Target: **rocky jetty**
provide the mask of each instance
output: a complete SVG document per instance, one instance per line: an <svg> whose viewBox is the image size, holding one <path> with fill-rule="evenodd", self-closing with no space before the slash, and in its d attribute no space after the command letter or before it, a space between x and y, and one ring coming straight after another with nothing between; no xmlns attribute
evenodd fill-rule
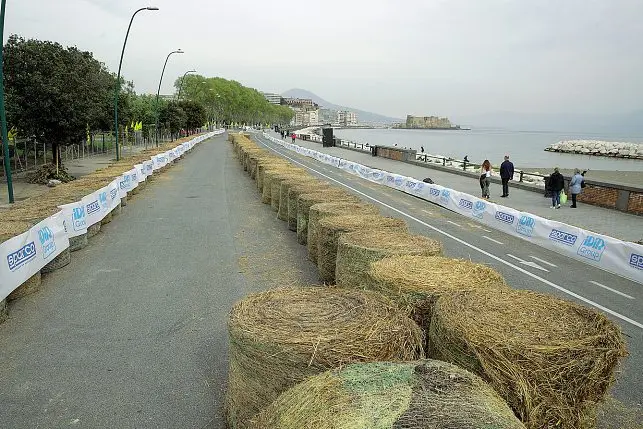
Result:
<svg viewBox="0 0 643 429"><path fill-rule="evenodd" d="M612 142L592 140L569 140L559 142L551 145L544 150L546 151L601 156L624 158L643 159L643 144L624 142Z"/></svg>

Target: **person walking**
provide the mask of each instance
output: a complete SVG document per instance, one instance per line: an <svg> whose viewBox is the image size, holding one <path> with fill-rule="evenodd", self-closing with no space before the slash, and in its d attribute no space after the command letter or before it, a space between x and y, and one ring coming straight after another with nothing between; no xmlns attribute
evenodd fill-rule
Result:
<svg viewBox="0 0 643 429"><path fill-rule="evenodd" d="M552 209L560 209L560 194L564 187L564 178L560 172L558 167L555 167L554 172L550 176L550 188L552 192Z"/></svg>
<svg viewBox="0 0 643 429"><path fill-rule="evenodd" d="M296 139L296 134L294 133L293 132L291 136L292 140L292 143L295 143Z"/></svg>
<svg viewBox="0 0 643 429"><path fill-rule="evenodd" d="M489 199L490 197L489 188L490 182L490 178L492 174L492 170L491 165L489 160L485 160L481 166L480 175L480 184L482 192L482 198Z"/></svg>
<svg viewBox="0 0 643 429"><path fill-rule="evenodd" d="M574 174L570 182L569 190L570 190L572 201L570 208L577 208L577 196L581 193L582 189L582 184L584 180L583 176L578 168L574 169Z"/></svg>
<svg viewBox="0 0 643 429"><path fill-rule="evenodd" d="M514 172L514 167L513 162L509 161L509 157L510 156L506 155L503 162L500 167L500 175L502 183L503 192L501 197L508 197L508 181L513 180Z"/></svg>

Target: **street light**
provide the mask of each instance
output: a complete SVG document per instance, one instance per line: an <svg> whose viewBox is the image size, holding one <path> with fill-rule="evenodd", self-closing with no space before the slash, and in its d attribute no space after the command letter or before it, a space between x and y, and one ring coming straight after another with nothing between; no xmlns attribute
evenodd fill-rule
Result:
<svg viewBox="0 0 643 429"><path fill-rule="evenodd" d="M131 27L135 16L140 12L146 10L153 11L157 11L160 9L156 7L145 7L139 9L135 11L131 18L124 41L120 58L117 76L117 80L115 92L114 115L115 139L116 161L120 160L119 144L118 139L119 134L118 125L118 99L120 91L120 76L123 58L126 45Z"/></svg>
<svg viewBox="0 0 643 429"><path fill-rule="evenodd" d="M166 58L162 71L157 92L156 99L156 147L160 146L159 145L159 96L163 77L166 66L169 59L171 55L175 54L182 54L185 52L179 49L169 53Z"/></svg>
<svg viewBox="0 0 643 429"><path fill-rule="evenodd" d="M3 65L3 49L0 49L0 116L2 139L4 154L3 156L5 173L7 180L9 202L14 204L14 198L13 191L11 170L9 158L8 138L8 134L6 116L4 101ZM4 40L3 36L4 34L4 25L6 0L2 0L0 10L0 40Z"/></svg>
<svg viewBox="0 0 643 429"><path fill-rule="evenodd" d="M187 74L192 73L196 73L196 70L189 70L185 72L181 80L181 81L177 97L177 98L180 102L180 96L181 94L184 81L185 78Z"/></svg>

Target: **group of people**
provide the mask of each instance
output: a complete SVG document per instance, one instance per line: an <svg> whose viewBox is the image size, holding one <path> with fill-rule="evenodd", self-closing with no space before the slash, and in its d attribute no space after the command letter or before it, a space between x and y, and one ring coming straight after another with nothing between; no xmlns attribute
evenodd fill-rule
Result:
<svg viewBox="0 0 643 429"><path fill-rule="evenodd" d="M549 189L552 195L552 209L560 209L561 205L561 196L564 192L565 184L563 175L560 172L558 166L550 176L549 181ZM506 155L499 171L502 184L502 193L501 197L506 198L509 196L509 181L513 180L514 172L514 165L509 159L509 155ZM577 208L577 196L582 192L582 188L585 186L584 179L585 172L581 173L577 167L569 183L569 191L571 195L572 203L569 208ZM491 177L494 173L491 164L489 160L485 160L481 165L479 181L482 192L482 198L487 199L491 197L489 192Z"/></svg>
<svg viewBox="0 0 643 429"><path fill-rule="evenodd" d="M280 132L282 139L284 139L288 136L288 132L286 131L282 131ZM290 136L292 140L292 143L295 143L296 139L296 134L294 133L293 132Z"/></svg>

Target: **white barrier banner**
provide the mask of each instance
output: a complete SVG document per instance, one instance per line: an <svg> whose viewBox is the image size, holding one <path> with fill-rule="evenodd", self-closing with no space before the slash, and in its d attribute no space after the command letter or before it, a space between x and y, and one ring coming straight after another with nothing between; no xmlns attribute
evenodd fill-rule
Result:
<svg viewBox="0 0 643 429"><path fill-rule="evenodd" d="M117 207L121 204L120 196L119 187L120 178L116 178L107 186L108 190L108 194L109 211L110 211Z"/></svg>
<svg viewBox="0 0 643 429"><path fill-rule="evenodd" d="M273 142L298 153L336 167L367 180L408 193L434 203L498 230L562 254L643 284L643 246L635 243L627 242L548 219L490 202L465 193L434 184L426 184L416 179L376 169L296 145L282 141L264 133L263 136Z"/></svg>
<svg viewBox="0 0 643 429"><path fill-rule="evenodd" d="M128 190L130 192L132 188L131 183L131 176L130 172L126 172L120 177L119 182L119 197L122 198L126 198Z"/></svg>
<svg viewBox="0 0 643 429"><path fill-rule="evenodd" d="M69 247L68 236L64 229L64 215L60 212L43 220L26 232L10 239L0 244L0 253L3 257L0 263L0 300L4 299L14 290L50 262L63 251Z"/></svg>
<svg viewBox="0 0 643 429"><path fill-rule="evenodd" d="M108 187L104 187L84 197L81 201L85 207L86 219L87 226L90 226L101 221L110 210L110 206L108 200Z"/></svg>
<svg viewBox="0 0 643 429"><path fill-rule="evenodd" d="M136 171L136 175L135 178L138 184L145 181L146 177L143 170L144 170L144 164L136 164L135 167Z"/></svg>
<svg viewBox="0 0 643 429"><path fill-rule="evenodd" d="M145 161L143 164L143 172L146 178L151 175L153 174L154 168L154 161L152 160L148 160L150 161Z"/></svg>
<svg viewBox="0 0 643 429"><path fill-rule="evenodd" d="M86 233L87 231L86 213L85 208L81 201L76 202L59 206L62 212L66 232L69 238L78 236Z"/></svg>

